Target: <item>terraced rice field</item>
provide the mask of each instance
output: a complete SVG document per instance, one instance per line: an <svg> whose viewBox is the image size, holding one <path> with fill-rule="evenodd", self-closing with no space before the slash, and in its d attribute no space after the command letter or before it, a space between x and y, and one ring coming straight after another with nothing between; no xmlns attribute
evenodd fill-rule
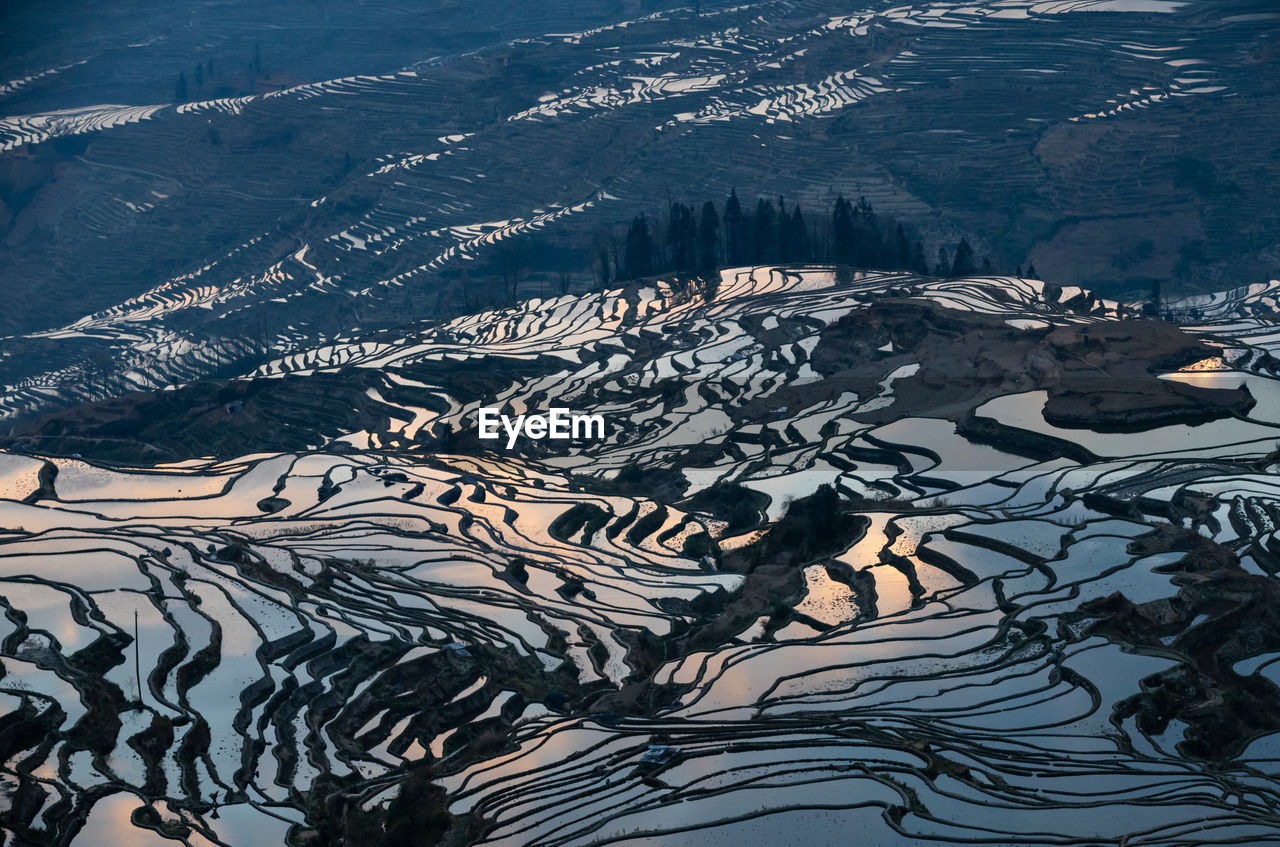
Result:
<svg viewBox="0 0 1280 847"><path fill-rule="evenodd" d="M265 845L317 838L338 807L347 826L421 802L424 778L472 843L518 845L790 843L821 844L1259 844L1280 841L1277 725L1234 704L1277 702L1279 642L1263 610L1278 565L1276 447L1280 440L1273 283L1178 305L1201 316L1185 332L1217 353L1148 381L1249 390L1249 409L1194 426L1172 421L1126 433L1050 425L1043 395L1010 378L975 382L957 406L905 328L839 336L858 321L911 309L1019 343L1136 324L1125 304L1011 277L941 280L866 273L845 281L826 268L755 268L726 272L713 293L668 283L529 302L404 333L352 338L273 359L242 378L256 381L376 372L380 423L297 451L134 467L0 453L0 753L6 843ZM553 404L605 415L605 440L485 449L470 434L480 405L520 414ZM776 571L737 567L825 483L844 498L835 547ZM743 533L698 504L719 482L749 488L775 530ZM623 485L634 465L683 480L675 501ZM840 382L851 349L872 376ZM461 375L486 371L502 376L480 389ZM1195 586L1231 584L1209 603Z"/></svg>
<svg viewBox="0 0 1280 847"><path fill-rule="evenodd" d="M820 0L764 0L742 4L707 3L628 16L611 9L600 26L565 32L578 6L532 11L518 28L495 10L498 32L521 32L474 50L415 55L411 45L370 45L372 21L346 9L353 66L337 72L335 56L298 57L290 46L276 60L331 74L233 97L86 103L37 110L63 86L90 92L100 57L55 56L0 87L0 159L16 167L62 143L67 149L0 244L0 277L27 305L0 316L0 417L23 417L90 399L221 375L359 330L397 327L408 314L446 319L488 301L485 287L499 252L524 235L580 247L566 262L573 292L591 287L591 243L599 231L671 202L724 198L730 190L801 202L811 222L824 215L835 195L860 196L913 225L933 251L966 236L1005 273L1032 261L1051 279L1106 288L1111 296L1149 288L1153 278L1221 288L1274 273L1276 213L1269 189L1280 175L1271 151L1275 11L1257 0L1220 3L1101 0L873 3L860 7ZM542 267L518 293L546 295L554 270ZM407 10L381 3L387 21L401 21ZM450 33L458 25L452 9L437 25ZM1183 245L1200 258L1177 265ZM175 50L167 41L138 51Z"/></svg>

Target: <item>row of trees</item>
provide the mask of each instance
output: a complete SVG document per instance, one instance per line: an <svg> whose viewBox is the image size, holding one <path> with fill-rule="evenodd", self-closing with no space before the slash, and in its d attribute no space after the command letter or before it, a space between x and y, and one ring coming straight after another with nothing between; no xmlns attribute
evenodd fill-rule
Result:
<svg viewBox="0 0 1280 847"><path fill-rule="evenodd" d="M600 235L593 272L601 285L664 273L692 275L708 274L719 268L775 263L826 262L870 269L902 270L947 277L994 272L989 258L978 259L967 240L962 239L951 254L940 246L935 263L930 266L922 240L911 236L903 224L888 216L878 215L865 197L854 203L841 196L835 199L829 214L812 225L798 202L788 207L785 200L756 199L753 210L744 207L734 189L720 211L710 199L697 207L677 202L669 205L665 219L636 215L622 240L611 230Z"/></svg>
<svg viewBox="0 0 1280 847"><path fill-rule="evenodd" d="M988 257L978 257L967 239L961 239L951 252L940 246L931 265L923 242L894 217L878 214L864 197L855 202L837 196L828 215L808 216L798 203L788 206L785 200L756 199L750 212L733 190L720 209L713 200L698 204L670 203L664 215L637 214L624 230L614 225L598 232L589 266L594 289L661 274L698 284L705 293L713 292L719 269L727 267L815 262L870 269L907 271L944 277L997 273ZM554 290L567 295L582 267L581 253L574 247L526 234L502 240L477 278L464 270L457 283L464 312L485 305L515 302L531 278L536 278L543 297ZM1024 276L1039 278L1032 264ZM1024 275L1019 265L1016 276Z"/></svg>
<svg viewBox="0 0 1280 847"><path fill-rule="evenodd" d="M222 79L221 73L215 74L215 68L212 57L203 63L197 62L189 80L186 71L180 71L174 85L175 101L186 102L193 93L197 96L202 95L207 81L212 84L215 79ZM257 78L264 75L263 63L260 48L255 45L252 59L246 69L247 88L252 91Z"/></svg>

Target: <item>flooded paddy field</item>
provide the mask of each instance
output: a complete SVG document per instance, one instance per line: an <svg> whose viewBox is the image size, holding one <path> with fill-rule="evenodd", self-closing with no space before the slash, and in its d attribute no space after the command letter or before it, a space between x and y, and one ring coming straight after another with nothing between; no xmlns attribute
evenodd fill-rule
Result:
<svg viewBox="0 0 1280 847"><path fill-rule="evenodd" d="M815 222L838 196L861 198L914 228L933 256L965 237L1003 273L1033 261L1048 277L1118 294L1177 277L1198 291L1229 287L1273 267L1280 213L1270 195L1280 167L1270 153L1276 129L1275 13L1266 0L977 0L973 2L782 0L653 3L481 0L423 14L418 3L328 4L321 19L282 36L311 7L286 1L267 10L231 0L220 17L198 2L189 21L170 9L137 10L77 38L34 7L14 16L12 48L0 57L0 161L10 174L0 247L0 278L26 305L0 312L0 416L26 416L99 398L198 380L402 324L406 314L444 320L492 302L496 263L532 237L572 252L565 265L574 293L593 287L589 244L605 229L677 202L780 196ZM524 299L558 291L557 269L540 265L516 286ZM177 98L172 78L203 60L217 65L206 85ZM242 79L260 28L264 78Z"/></svg>
<svg viewBox="0 0 1280 847"><path fill-rule="evenodd" d="M67 416L11 440L0 457L0 811L6 845L405 843L405 825L430 842L517 845L703 845L768 839L805 844L1260 844L1280 841L1278 558L1278 429L1269 286L1206 301L1196 326L1151 328L1126 305L1005 276L944 281L885 273L838 280L829 267L728 270L712 295L673 282L533 301L391 336L373 335L296 351L240 375L261 391L202 442L181 416L155 437L169 459L124 462L120 443ZM312 441L296 450L260 452L230 431L269 403L303 402L282 387L319 379L338 380L362 406L359 421L284 407ZM510 449L474 437L477 409L532 412L555 404L605 415L606 437L569 443L524 439ZM1081 373L1103 369L1147 416L1128 432L1070 407ZM1179 423L1191 397L1200 423ZM1065 407L1077 426L1048 422Z"/></svg>

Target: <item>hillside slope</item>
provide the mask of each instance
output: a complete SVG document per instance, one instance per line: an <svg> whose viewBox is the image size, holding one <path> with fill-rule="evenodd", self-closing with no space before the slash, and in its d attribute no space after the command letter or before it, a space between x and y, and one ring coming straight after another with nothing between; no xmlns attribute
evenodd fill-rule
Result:
<svg viewBox="0 0 1280 847"><path fill-rule="evenodd" d="M342 843L692 844L739 837L845 844L852 826L870 843L1268 843L1280 829L1270 802L1280 706L1280 630L1273 613L1280 427L1273 286L1178 304L1199 324L1155 324L1118 302L1011 277L948 280L791 267L731 270L712 288L657 282L469 316L404 334L375 334L273 360L239 380L62 413L34 424L0 451L0 695L1 821L23 843L113 844L124 826L141 843L302 844ZM526 414L556 405L604 415L607 438L574 442L480 442L470 416L483 405ZM172 458L109 466L139 444L103 432L114 422ZM1114 403L1145 410L1128 428L1116 426ZM265 452L249 445L297 436L300 446ZM1078 393L1103 381L1110 389L1096 406Z"/></svg>

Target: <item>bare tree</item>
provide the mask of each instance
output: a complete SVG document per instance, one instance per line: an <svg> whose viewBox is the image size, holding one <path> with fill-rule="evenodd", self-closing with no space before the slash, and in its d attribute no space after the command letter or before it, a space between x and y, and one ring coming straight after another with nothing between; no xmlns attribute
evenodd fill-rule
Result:
<svg viewBox="0 0 1280 847"><path fill-rule="evenodd" d="M601 281L606 288L610 281L617 281L622 275L622 261L624 242L611 224L601 235L599 239L600 250L604 251L602 255L608 255L612 265L611 274L606 274L602 268L601 276L605 278Z"/></svg>
<svg viewBox="0 0 1280 847"><path fill-rule="evenodd" d="M505 291L510 301L515 302L520 281L528 269L528 252L527 245L521 237L505 240L498 249L498 258Z"/></svg>
<svg viewBox="0 0 1280 847"><path fill-rule="evenodd" d="M472 310L471 293L472 282L469 272L464 269L460 275L459 282L463 297L464 305L464 310L468 311Z"/></svg>
<svg viewBox="0 0 1280 847"><path fill-rule="evenodd" d="M111 381L114 369L114 359L110 351L102 349L94 349L87 354L81 365L84 381L84 387L88 389L87 396L91 398L98 398L109 394Z"/></svg>

